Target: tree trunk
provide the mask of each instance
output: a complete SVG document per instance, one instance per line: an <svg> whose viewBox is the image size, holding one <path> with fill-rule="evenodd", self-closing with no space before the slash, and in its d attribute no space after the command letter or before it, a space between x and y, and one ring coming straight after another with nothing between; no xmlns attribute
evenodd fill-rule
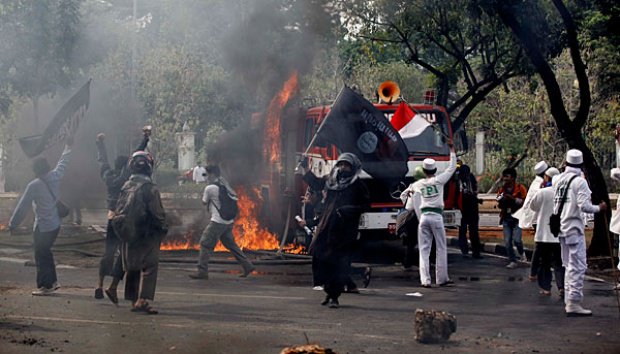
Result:
<svg viewBox="0 0 620 354"><path fill-rule="evenodd" d="M570 148L579 150L583 153L585 173L592 192L592 202L596 204L604 201L610 206L609 197L604 177L599 166L590 150L582 137L581 128L587 117L588 110L581 108L585 105L589 105L589 101L580 93L580 111L582 115L578 115L574 121L571 120L565 106L562 96L562 92L552 68L538 46L538 38L528 25L519 23L511 6L501 2L497 8L498 14L503 22L507 25L518 38L526 52L528 57L543 81L549 100L551 113L561 134L566 140ZM596 213L593 236L588 251L588 257L609 257L611 253L608 240L609 234L609 221L611 213L609 208L606 213ZM578 56L579 53L570 53ZM585 80L587 85L587 76Z"/></svg>

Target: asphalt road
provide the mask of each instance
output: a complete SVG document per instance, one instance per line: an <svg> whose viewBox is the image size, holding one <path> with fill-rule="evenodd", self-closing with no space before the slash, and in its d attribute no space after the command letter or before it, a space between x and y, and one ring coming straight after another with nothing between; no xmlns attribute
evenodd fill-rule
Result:
<svg viewBox="0 0 620 354"><path fill-rule="evenodd" d="M0 353L278 353L286 346L304 344L307 340L331 348L338 353L428 353L441 352L478 353L620 353L620 319L615 294L608 283L591 280L586 282L585 305L593 310L595 316L588 318L567 318L555 290L552 297L541 297L535 283L527 281L528 265L512 270L504 268L506 260L489 254L482 260L464 259L453 250L449 256L449 273L456 283L454 287L425 289L420 287L417 272L404 272L397 266L376 266L369 288L358 294L343 294L340 309L330 309L319 305L324 296L322 292L311 290L311 269L309 264L259 265L257 272L247 279L238 278L240 267L234 263L213 265L209 281L191 280L186 276L194 269L192 264L161 263L155 305L161 314L149 315L130 313L130 304L122 301L119 308L107 301L93 299L93 285L97 278L96 259L82 260L83 255L62 253L58 257L61 263L74 265L57 269L62 288L54 296L34 297L29 294L34 288L35 268L16 262L14 258L30 258L32 252L8 250L4 247L5 258L0 259ZM413 333L413 315L416 308L444 310L457 316L458 329L447 343L430 345L416 343ZM179 257L190 261L196 254L190 253ZM216 258L223 262L228 256L220 253ZM422 297L405 295L420 292Z"/></svg>

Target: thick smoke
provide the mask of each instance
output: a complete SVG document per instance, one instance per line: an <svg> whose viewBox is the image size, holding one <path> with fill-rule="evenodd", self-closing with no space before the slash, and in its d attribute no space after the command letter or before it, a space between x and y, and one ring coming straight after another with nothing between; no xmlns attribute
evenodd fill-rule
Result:
<svg viewBox="0 0 620 354"><path fill-rule="evenodd" d="M324 6L325 1L299 1L288 7L277 7L275 1L269 6L257 2L245 19L239 22L225 37L223 49L226 61L230 66L239 82L243 83L244 97L253 97L256 103L255 111L261 115L255 115L250 125L250 116L236 129L226 134L215 144L209 148L209 162L222 164L237 184L255 184L257 176L261 176L261 169L264 165L262 152L266 149L263 145L266 114L265 113L270 101L294 71L302 75L312 68L314 55L319 41L328 38L332 27L332 18L327 12Z"/></svg>

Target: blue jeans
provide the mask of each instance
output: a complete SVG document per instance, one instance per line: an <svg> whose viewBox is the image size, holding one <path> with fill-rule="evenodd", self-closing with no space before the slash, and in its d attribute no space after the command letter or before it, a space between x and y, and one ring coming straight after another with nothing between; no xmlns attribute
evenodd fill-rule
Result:
<svg viewBox="0 0 620 354"><path fill-rule="evenodd" d="M510 216L504 217L504 219L502 224L506 251L509 258L510 262L515 262L517 258L513 248L513 241L520 256L524 252L522 240L522 231L518 224L518 220Z"/></svg>

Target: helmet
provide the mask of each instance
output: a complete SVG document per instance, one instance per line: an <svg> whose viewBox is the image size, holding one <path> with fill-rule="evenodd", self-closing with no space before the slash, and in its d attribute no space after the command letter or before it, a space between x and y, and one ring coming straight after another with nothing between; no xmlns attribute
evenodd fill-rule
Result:
<svg viewBox="0 0 620 354"><path fill-rule="evenodd" d="M425 176L426 176L423 168L422 165L419 165L415 167L414 174L414 178L417 180L425 178Z"/></svg>
<svg viewBox="0 0 620 354"><path fill-rule="evenodd" d="M130 160L129 165L131 173L138 173L145 174L150 176L152 173L154 162L152 156L148 152L142 151L136 151L132 156Z"/></svg>

